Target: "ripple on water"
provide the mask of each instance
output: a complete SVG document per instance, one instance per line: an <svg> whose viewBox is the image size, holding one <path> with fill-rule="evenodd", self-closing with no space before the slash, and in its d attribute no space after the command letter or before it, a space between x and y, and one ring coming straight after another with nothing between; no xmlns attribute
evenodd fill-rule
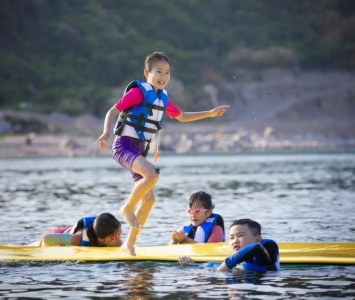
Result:
<svg viewBox="0 0 355 300"><path fill-rule="evenodd" d="M193 192L204 190L210 193L216 206L215 211L223 216L227 229L233 220L244 217L253 218L262 224L264 237L273 238L280 242L332 242L354 241L354 229L355 154L338 154L242 155L160 156L158 165L161 170L161 176L155 189L156 203L138 241L138 245L166 244L169 240L171 231L175 230L188 221L185 211L189 197ZM317 298L321 299L352 298L355 293L355 266L283 266L282 272L258 273L218 273L214 270L198 266L183 267L175 263L139 262L73 263L2 263L0 270L0 298L65 298L130 297L180 299L214 298L219 299L294 299ZM0 164L0 205L2 213L0 244L21 244L33 242L49 229L74 223L82 216L101 213L105 211L117 214L119 208L126 200L133 186L129 173L108 157L86 158L55 158L35 160L2 160ZM123 223L124 239L127 233L127 225Z"/></svg>

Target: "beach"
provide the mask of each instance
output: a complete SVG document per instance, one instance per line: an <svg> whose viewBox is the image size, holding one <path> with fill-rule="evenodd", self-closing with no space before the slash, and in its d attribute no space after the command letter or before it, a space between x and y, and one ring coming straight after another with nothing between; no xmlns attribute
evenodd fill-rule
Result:
<svg viewBox="0 0 355 300"><path fill-rule="evenodd" d="M245 151L262 151L292 149L320 149L355 148L355 132L353 124L347 123L334 125L333 123L306 123L302 122L294 123L256 123L243 124L229 122L225 123L213 120L209 122L180 123L173 121L165 122L160 136L159 151L162 155L165 152L181 154L188 153L231 153ZM94 144L101 133L103 120L90 116L69 118L59 126L60 120L56 124L53 117L51 124L44 124L55 132L34 133L34 132L3 135L0 139L0 158L23 157L98 156L111 155L111 145L114 138L113 133L108 140L108 148L103 150ZM157 137L151 144L151 154L157 150Z"/></svg>

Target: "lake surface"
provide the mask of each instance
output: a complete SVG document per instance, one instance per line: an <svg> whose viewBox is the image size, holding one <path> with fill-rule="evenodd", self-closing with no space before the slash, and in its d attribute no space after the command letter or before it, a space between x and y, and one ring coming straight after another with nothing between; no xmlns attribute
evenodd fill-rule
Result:
<svg viewBox="0 0 355 300"><path fill-rule="evenodd" d="M157 200L138 242L137 246L167 244L171 232L187 222L186 209L189 196L200 189L211 194L216 205L214 211L223 215L227 229L233 220L248 217L256 220L263 225L263 237L272 238L279 242L355 242L355 152L338 152L331 153L281 153L269 154L253 153L245 154L161 156L157 164L161 171L161 176L155 190ZM355 266L300 266L284 265L281 272L258 273L254 272L224 273L198 265L190 266L180 266L176 263L151 262L59 263L28 263L0 262L0 299L28 298L47 299L61 298L78 299L152 299L156 298L175 299L355 299ZM117 164L109 157L73 158L0 159L0 199L1 215L0 244L27 244L39 239L46 231L60 226L73 224L83 216L110 212L116 215L127 197L133 185L128 172ZM127 233L127 226L125 222L122 229Z"/></svg>

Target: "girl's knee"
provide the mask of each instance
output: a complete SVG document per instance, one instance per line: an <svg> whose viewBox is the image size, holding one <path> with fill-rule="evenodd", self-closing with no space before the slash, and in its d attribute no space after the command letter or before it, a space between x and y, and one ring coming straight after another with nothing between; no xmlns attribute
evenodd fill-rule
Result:
<svg viewBox="0 0 355 300"><path fill-rule="evenodd" d="M155 197L154 193L151 192L145 196L142 200L143 203L149 205L149 206L153 206L155 202Z"/></svg>
<svg viewBox="0 0 355 300"><path fill-rule="evenodd" d="M155 172L151 173L147 176L147 178L146 179L153 184L156 184L158 182L159 178L159 174Z"/></svg>

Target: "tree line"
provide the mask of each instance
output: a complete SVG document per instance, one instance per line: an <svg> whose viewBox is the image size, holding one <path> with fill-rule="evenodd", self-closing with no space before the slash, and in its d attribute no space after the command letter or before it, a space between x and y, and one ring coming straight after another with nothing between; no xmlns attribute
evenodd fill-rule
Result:
<svg viewBox="0 0 355 300"><path fill-rule="evenodd" d="M87 113L102 114L101 104L112 95L112 91L127 84L130 80L142 77L143 63L146 55L153 51L164 51L172 59L173 69L172 75L182 80L188 89L193 90L202 83L222 78L228 81L235 68L257 69L271 67L321 69L354 69L355 62L355 1L349 0L185 0L168 1L154 0L138 0L133 2L128 0L0 0L0 108L17 108L22 103L28 103L34 110L46 112L58 111L72 114Z"/></svg>

